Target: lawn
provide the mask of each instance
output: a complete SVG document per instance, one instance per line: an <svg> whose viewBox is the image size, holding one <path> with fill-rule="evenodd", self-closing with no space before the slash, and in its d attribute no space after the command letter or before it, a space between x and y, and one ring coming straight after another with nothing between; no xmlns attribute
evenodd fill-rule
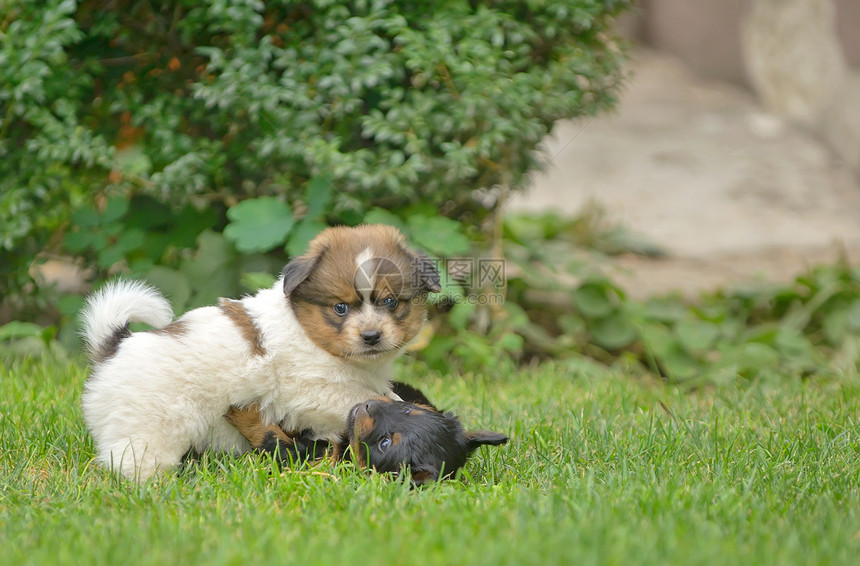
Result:
<svg viewBox="0 0 860 566"><path fill-rule="evenodd" d="M506 432L513 439L507 447L480 449L459 479L416 490L343 464L275 474L266 458L207 455L200 461L141 486L116 479L92 463L93 446L83 425L79 401L86 370L80 362L5 360L0 375L0 564L314 564L359 563L382 564L686 564L858 564L860 551L860 385L856 377L779 383L742 383L733 387L684 391L578 362L548 364L521 370L488 369L485 375L442 376L406 362L400 376L421 388L439 405L455 409L467 424Z"/></svg>

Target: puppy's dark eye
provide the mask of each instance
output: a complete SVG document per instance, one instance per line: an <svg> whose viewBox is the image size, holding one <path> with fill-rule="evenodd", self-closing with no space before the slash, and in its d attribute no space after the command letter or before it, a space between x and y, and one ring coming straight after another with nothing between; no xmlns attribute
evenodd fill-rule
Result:
<svg viewBox="0 0 860 566"><path fill-rule="evenodd" d="M381 301L381 305L393 310L397 307L399 303L397 299L391 296L388 296Z"/></svg>
<svg viewBox="0 0 860 566"><path fill-rule="evenodd" d="M384 452L385 451L390 447L391 443L391 439L388 437L384 437L379 441L378 446L379 450Z"/></svg>
<svg viewBox="0 0 860 566"><path fill-rule="evenodd" d="M349 311L349 305L345 303L336 303L333 308L335 313L340 316L345 316Z"/></svg>

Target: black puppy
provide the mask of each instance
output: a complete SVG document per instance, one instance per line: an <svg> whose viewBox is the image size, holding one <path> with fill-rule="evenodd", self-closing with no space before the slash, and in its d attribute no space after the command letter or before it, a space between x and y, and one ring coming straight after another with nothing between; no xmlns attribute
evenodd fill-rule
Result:
<svg viewBox="0 0 860 566"><path fill-rule="evenodd" d="M453 476L465 463L469 455L481 445L500 445L508 442L508 437L500 433L488 431L465 431L454 413L439 411L418 389L396 381L392 389L403 401L394 401L386 397L374 398L353 407L349 413L347 430L341 443L335 447L324 441L313 441L310 429L294 433L285 432L275 425L264 425L259 416L258 408L252 405L243 409L232 407L225 417L257 450L275 455L278 461L288 465L298 461L319 459L328 453L335 458L343 458L349 446L358 465L364 468L372 468L381 473L400 473L407 468L411 473L411 481L417 485Z"/></svg>

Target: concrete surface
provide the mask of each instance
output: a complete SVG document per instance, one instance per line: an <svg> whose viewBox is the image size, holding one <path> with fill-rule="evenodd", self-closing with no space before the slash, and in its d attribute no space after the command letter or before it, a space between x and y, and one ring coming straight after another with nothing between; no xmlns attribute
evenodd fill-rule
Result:
<svg viewBox="0 0 860 566"><path fill-rule="evenodd" d="M661 51L675 54L704 75L731 81L740 84L746 84L747 78L742 52L740 30L745 12L753 0L636 0L637 9L622 16L622 28L628 38ZM832 0L836 10L835 30L842 46L843 53L849 65L860 69L860 2L856 0Z"/></svg>
<svg viewBox="0 0 860 566"><path fill-rule="evenodd" d="M560 123L545 146L552 161L534 180L530 188L510 203L511 210L555 210L572 216L591 200L605 207L610 218L668 251L669 257L658 261L624 256L614 263L615 275L634 297L676 290L693 295L700 291L755 282L788 280L815 263L832 261L841 253L860 259L860 183L820 140L762 109L750 93L739 86L697 76L676 58L647 51L638 51L631 66L632 76L615 114L584 121Z"/></svg>

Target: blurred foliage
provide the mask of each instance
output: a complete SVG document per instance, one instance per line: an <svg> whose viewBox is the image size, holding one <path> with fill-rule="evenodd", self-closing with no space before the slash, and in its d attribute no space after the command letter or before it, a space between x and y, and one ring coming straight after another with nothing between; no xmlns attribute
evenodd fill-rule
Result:
<svg viewBox="0 0 860 566"><path fill-rule="evenodd" d="M611 26L614 16L633 2L608 0L444 1L428 3L239 0L177 1L20 0L0 3L0 291L6 311L23 321L0 326L0 344L53 349L76 340L73 320L83 300L80 292L58 293L34 279L33 264L55 253L72 260L95 286L116 275L145 278L167 293L177 312L270 285L281 266L326 225L376 222L397 225L413 243L435 258L507 259L505 281L482 285L448 272L433 305L430 330L422 339L421 357L434 368L486 370L504 364L583 354L607 364L620 364L692 385L763 376L856 371L860 348L860 271L843 263L814 269L788 285L714 294L692 303L673 297L634 302L600 270L599 255L629 252L657 256L660 252L591 212L570 221L553 216L500 218L507 190L521 186L539 158L534 150L558 119L597 113L613 104L624 59Z"/></svg>
<svg viewBox="0 0 860 566"><path fill-rule="evenodd" d="M614 15L632 3L625 0L475 1L452 0L428 3L245 0L173 1L22 0L0 3L0 291L16 316L29 317L46 309L45 292L32 277L32 259L46 250L76 255L97 281L113 273L157 275L159 284L169 280L181 306L197 304L190 290L206 286L225 294L254 279L239 273L207 281L188 279L188 274L213 275L213 267L261 255L279 261L297 253L327 223L354 224L392 209L436 254L463 243L440 213L471 229L490 214L472 196L473 191L497 185L518 186L538 159L534 150L556 120L598 112L613 103L623 59L611 26ZM142 205L158 210L159 225L148 226L136 211ZM421 202L423 218L412 209Z"/></svg>
<svg viewBox="0 0 860 566"><path fill-rule="evenodd" d="M617 228L582 218L566 220L550 214L540 217L512 217L505 222L505 251L509 263L506 307L514 314L506 319L507 330L524 337L520 360L582 354L607 364L631 365L674 382L696 385L735 381L739 378L802 377L816 373L855 374L860 361L860 270L844 261L810 270L787 285L769 285L708 294L692 301L676 296L655 297L643 302L629 299L621 288L602 272L600 259L594 257L594 250L607 246L619 254ZM570 252L578 247L584 221L597 229L590 238L592 255L579 256ZM631 244L626 253L660 253L652 247L636 242L626 235Z"/></svg>
<svg viewBox="0 0 860 566"><path fill-rule="evenodd" d="M786 284L717 292L690 301L677 296L654 297L646 301L634 301L601 270L607 259L602 252L660 254L658 250L617 227L609 225L593 213L567 220L550 213L542 216L512 216L504 221L502 242L506 258L506 274L500 285L484 285L457 275L453 268L443 269L443 292L431 296L431 322L415 348L422 362L442 372L469 371L492 374L500 368L552 358L590 359L638 375L650 374L691 387L732 383L740 379L798 379L812 375L856 375L860 356L860 269L843 262L815 268ZM266 256L239 255L222 235L208 230L201 234L201 254L186 251L175 256L175 267L149 266L144 253L130 268L144 270L142 275L169 293L179 310L213 302L207 285L186 289L184 273L194 282L225 277L239 290L251 291L274 283L273 271L250 266L252 256L261 262L272 261ZM56 327L14 322L0 327L0 348L33 352L39 350L56 351ZM400 227L413 241L420 242L426 215L419 209L400 215L379 209L372 210L371 220ZM423 248L441 250L440 257L456 259L464 244L469 252L462 257L471 261L475 246L459 223L451 221L447 235ZM103 233L112 233L111 223L122 220L132 226L133 218L114 217L118 206L108 203L100 219L107 223ZM144 241L163 237L158 230L148 230ZM161 228L169 234L172 220L165 215ZM76 311L80 302L70 301L70 314ZM103 245L89 251L98 256ZM215 282L215 288L228 284Z"/></svg>

